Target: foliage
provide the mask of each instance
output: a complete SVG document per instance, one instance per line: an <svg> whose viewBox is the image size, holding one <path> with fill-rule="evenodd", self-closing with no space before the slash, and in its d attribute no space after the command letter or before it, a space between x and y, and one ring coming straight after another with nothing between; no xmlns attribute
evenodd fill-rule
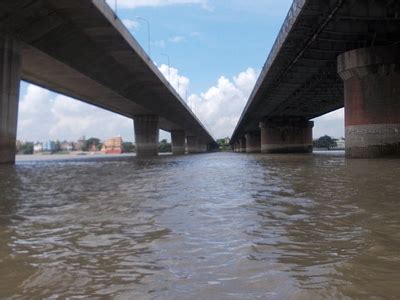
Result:
<svg viewBox="0 0 400 300"><path fill-rule="evenodd" d="M164 139L160 142L159 147L159 152L162 153L167 153L172 152L172 147L171 143L168 143L166 139Z"/></svg>
<svg viewBox="0 0 400 300"><path fill-rule="evenodd" d="M123 142L122 146L124 154L125 153L131 153L135 152L135 147L133 143L131 142Z"/></svg>
<svg viewBox="0 0 400 300"><path fill-rule="evenodd" d="M324 136L319 138L320 139L314 140L314 147L319 148L325 148L329 150L330 148L334 148L337 146L336 141L336 140L331 137L327 135Z"/></svg>
<svg viewBox="0 0 400 300"><path fill-rule="evenodd" d="M100 141L100 139L92 137L87 140L86 139L86 144L84 146L82 150L84 151L88 151L92 150L93 146L97 149L95 150L101 150L102 145Z"/></svg>
<svg viewBox="0 0 400 300"><path fill-rule="evenodd" d="M218 147L219 145L219 150L222 151L228 151L232 150L232 148L229 142L229 138L227 137L228 138L218 139L217 141Z"/></svg>
<svg viewBox="0 0 400 300"><path fill-rule="evenodd" d="M30 142L27 142L23 144L20 147L20 153L25 155L29 154L33 154L34 150L34 143Z"/></svg>

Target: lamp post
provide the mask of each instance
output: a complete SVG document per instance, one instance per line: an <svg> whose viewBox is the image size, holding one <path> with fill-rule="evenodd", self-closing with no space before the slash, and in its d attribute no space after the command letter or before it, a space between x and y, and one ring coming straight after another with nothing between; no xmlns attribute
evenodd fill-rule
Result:
<svg viewBox="0 0 400 300"><path fill-rule="evenodd" d="M168 61L168 77L170 84L171 82L171 78L170 67L171 69L170 63L170 59L169 55L165 54L166 53L161 53L161 55L166 57Z"/></svg>
<svg viewBox="0 0 400 300"><path fill-rule="evenodd" d="M148 56L151 57L151 39L150 26L150 22L146 19L142 17L138 16L137 15L136 19L146 22L148 31Z"/></svg>

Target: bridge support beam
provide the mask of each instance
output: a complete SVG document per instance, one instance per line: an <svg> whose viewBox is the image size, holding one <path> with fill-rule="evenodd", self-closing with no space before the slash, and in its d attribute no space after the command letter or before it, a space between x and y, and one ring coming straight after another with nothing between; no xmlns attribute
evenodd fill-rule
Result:
<svg viewBox="0 0 400 300"><path fill-rule="evenodd" d="M18 107L20 86L21 74L21 56L20 52L21 48L19 42L11 38L6 38L0 37L0 121L0 163L15 163L16 147L17 122L18 116Z"/></svg>
<svg viewBox="0 0 400 300"><path fill-rule="evenodd" d="M311 153L313 149L312 130L314 123L310 121L297 119L283 118L270 120L260 122L259 126L261 130L261 153Z"/></svg>
<svg viewBox="0 0 400 300"><path fill-rule="evenodd" d="M185 135L185 131L181 130L173 130L175 131L171 131L172 149L173 156L174 155L184 155L185 153L185 141L186 137Z"/></svg>
<svg viewBox="0 0 400 300"><path fill-rule="evenodd" d="M240 138L239 141L239 151L237 152L242 153L246 153L246 140L243 136L243 138Z"/></svg>
<svg viewBox="0 0 400 300"><path fill-rule="evenodd" d="M261 137L259 133L248 133L245 135L246 143L246 153L260 153L261 151Z"/></svg>
<svg viewBox="0 0 400 300"><path fill-rule="evenodd" d="M400 79L400 47L376 47L353 50L342 54L338 59L338 73L344 81L345 99L346 154L347 158L374 158L390 156L400 157L400 91L399 87Z"/></svg>
<svg viewBox="0 0 400 300"><path fill-rule="evenodd" d="M158 155L159 141L159 117L155 115L149 115L145 116L135 116L134 119L135 139L136 143L136 153L137 157L150 157Z"/></svg>

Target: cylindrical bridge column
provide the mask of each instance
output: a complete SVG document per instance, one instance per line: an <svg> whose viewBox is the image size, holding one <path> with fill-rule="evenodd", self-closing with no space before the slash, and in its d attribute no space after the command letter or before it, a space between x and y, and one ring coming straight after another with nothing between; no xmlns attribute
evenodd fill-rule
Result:
<svg viewBox="0 0 400 300"><path fill-rule="evenodd" d="M155 115L148 115L144 116L135 116L134 119L135 139L136 143L136 155L139 157L149 157L158 155L159 141L159 117Z"/></svg>
<svg viewBox="0 0 400 300"><path fill-rule="evenodd" d="M248 133L245 135L246 143L246 152L249 153L260 153L261 151L261 138L260 133Z"/></svg>
<svg viewBox="0 0 400 300"><path fill-rule="evenodd" d="M359 49L347 52L338 57L338 73L344 81L346 144L346 158L372 158L390 156L400 157L400 47L376 47Z"/></svg>
<svg viewBox="0 0 400 300"><path fill-rule="evenodd" d="M21 48L20 43L12 38L4 37L0 37L0 69L1 73L0 78L0 163L15 163L16 145L17 122L18 116L18 107L20 86L21 74L21 56L20 52Z"/></svg>
<svg viewBox="0 0 400 300"><path fill-rule="evenodd" d="M171 131L172 149L172 153L175 155L184 155L185 153L185 141L186 137L185 135L185 131L181 130L173 130L175 131Z"/></svg>
<svg viewBox="0 0 400 300"><path fill-rule="evenodd" d="M312 132L313 122L305 120L286 118L277 119L260 122L261 136L261 153L311 153L313 149Z"/></svg>

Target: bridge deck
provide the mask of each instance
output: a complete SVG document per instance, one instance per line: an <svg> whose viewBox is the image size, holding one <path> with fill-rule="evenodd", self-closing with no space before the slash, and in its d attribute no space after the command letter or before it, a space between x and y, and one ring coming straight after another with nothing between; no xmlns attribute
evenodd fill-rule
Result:
<svg viewBox="0 0 400 300"><path fill-rule="evenodd" d="M103 0L6 0L0 2L0 34L12 34L24 43L22 54L23 65L22 70L24 80L83 101L129 117L150 114L159 115L161 128L168 131L179 129L186 130L187 134L198 136L209 142L214 140L201 123L171 86L118 18Z"/></svg>
<svg viewBox="0 0 400 300"><path fill-rule="evenodd" d="M392 45L400 42L400 2L391 0L378 0L374 1L356 0L331 0L327 1L313 0L295 0L284 23L260 76L232 137L233 143L244 134L258 129L258 122L262 119L284 116L311 119L340 108L344 105L343 83L337 74L337 57L344 52L354 49L365 47L381 45Z"/></svg>

